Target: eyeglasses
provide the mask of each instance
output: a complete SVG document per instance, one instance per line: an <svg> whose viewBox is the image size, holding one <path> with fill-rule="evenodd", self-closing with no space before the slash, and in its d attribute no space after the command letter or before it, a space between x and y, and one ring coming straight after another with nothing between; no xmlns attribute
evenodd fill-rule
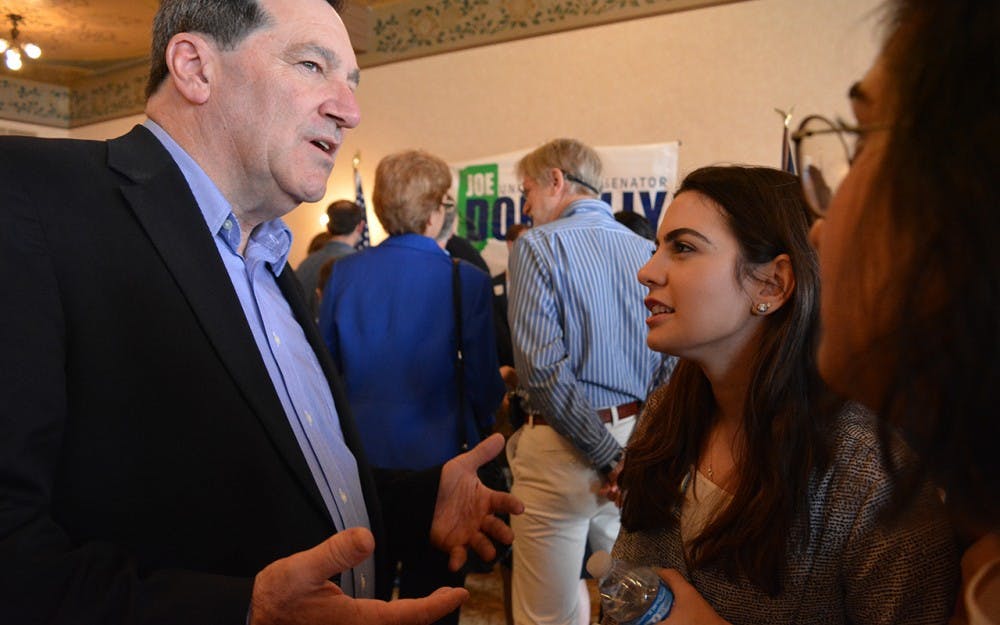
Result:
<svg viewBox="0 0 1000 625"><path fill-rule="evenodd" d="M600 190L593 185L584 181L580 178L564 170L560 170L562 173L564 178L569 181L580 185L591 191L596 195L600 195ZM522 183L517 189L522 195L526 195L528 191Z"/></svg>
<svg viewBox="0 0 1000 625"><path fill-rule="evenodd" d="M561 170L565 179L578 184L593 192L593 193L600 196L600 190L593 185L583 180L579 177L564 170Z"/></svg>
<svg viewBox="0 0 1000 625"><path fill-rule="evenodd" d="M795 163L802 184L805 197L811 209L820 217L826 214L835 191L846 176L866 133L884 127L862 127L850 126L839 120L835 122L818 115L810 115L802 120L797 130L790 137L795 146Z"/></svg>

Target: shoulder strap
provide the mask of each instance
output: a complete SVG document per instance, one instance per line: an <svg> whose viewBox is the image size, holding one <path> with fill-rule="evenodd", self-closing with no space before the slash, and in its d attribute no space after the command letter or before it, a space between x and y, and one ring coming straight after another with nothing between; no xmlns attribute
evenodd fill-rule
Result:
<svg viewBox="0 0 1000 625"><path fill-rule="evenodd" d="M464 412L465 397L464 384L463 326L462 321L461 287L459 271L459 259L452 257L452 289L456 334L456 378L458 417L460 440L460 450L464 452L469 449L468 435Z"/></svg>

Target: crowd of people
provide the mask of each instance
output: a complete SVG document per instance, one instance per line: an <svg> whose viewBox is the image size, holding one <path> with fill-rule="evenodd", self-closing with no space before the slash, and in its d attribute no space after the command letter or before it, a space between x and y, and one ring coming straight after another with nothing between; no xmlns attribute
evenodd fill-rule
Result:
<svg viewBox="0 0 1000 625"><path fill-rule="evenodd" d="M590 549L656 568L676 596L666 623L709 625L755 623L996 625L1000 620L1000 421L991 407L1000 379L1000 257L996 151L1000 5L970 0L889 0L886 40L870 71L848 90L857 124L824 121L793 133L800 176L761 166L702 167L685 176L656 228L601 201L602 164L595 150L575 138L548 141L517 162L527 224L509 228L509 269L491 280L469 242L455 236L451 171L440 157L416 149L385 156L376 170L372 205L388 239L356 253L365 210L350 200L331 204L327 236L294 272L287 262L292 234L280 219L303 202L322 199L343 134L360 121L357 63L335 0L163 1L155 19L145 123L110 142L0 138L0 275L10 294L2 314L0 348L12 364L0 388L0 623L458 623L466 561L491 562L512 543L508 619L515 624L587 624L591 610L580 568ZM815 139L833 134L844 147L843 168L811 158ZM504 448L510 484L485 479ZM503 414L510 440L493 432Z"/></svg>

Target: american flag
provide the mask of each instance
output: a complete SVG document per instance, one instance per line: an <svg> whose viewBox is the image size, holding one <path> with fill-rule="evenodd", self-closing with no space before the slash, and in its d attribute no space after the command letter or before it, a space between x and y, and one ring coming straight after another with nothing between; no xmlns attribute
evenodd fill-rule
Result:
<svg viewBox="0 0 1000 625"><path fill-rule="evenodd" d="M352 159L356 197L355 200L359 206L367 211L362 185L362 180L359 167L361 160L361 155L359 150ZM370 247L370 236L366 217L360 239L354 247L359 250Z"/></svg>

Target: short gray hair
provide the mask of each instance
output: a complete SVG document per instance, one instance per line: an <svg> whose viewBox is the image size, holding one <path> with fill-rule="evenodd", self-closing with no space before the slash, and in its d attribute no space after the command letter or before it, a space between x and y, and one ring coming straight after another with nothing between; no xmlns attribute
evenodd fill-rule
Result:
<svg viewBox="0 0 1000 625"><path fill-rule="evenodd" d="M150 74L146 89L146 98L150 97L166 79L168 72L165 56L168 43L174 35L184 32L195 32L209 37L224 50L232 50L251 32L270 23L271 18L256 0L162 0L153 22ZM340 12L343 0L326 0L336 11Z"/></svg>
<svg viewBox="0 0 1000 625"><path fill-rule="evenodd" d="M546 173L551 169L560 169L563 174L576 180L567 179L568 183L572 184L579 193L594 193L601 188L602 164L601 159L594 149L575 139L562 138L550 141L521 158L516 167L518 176L544 184Z"/></svg>

